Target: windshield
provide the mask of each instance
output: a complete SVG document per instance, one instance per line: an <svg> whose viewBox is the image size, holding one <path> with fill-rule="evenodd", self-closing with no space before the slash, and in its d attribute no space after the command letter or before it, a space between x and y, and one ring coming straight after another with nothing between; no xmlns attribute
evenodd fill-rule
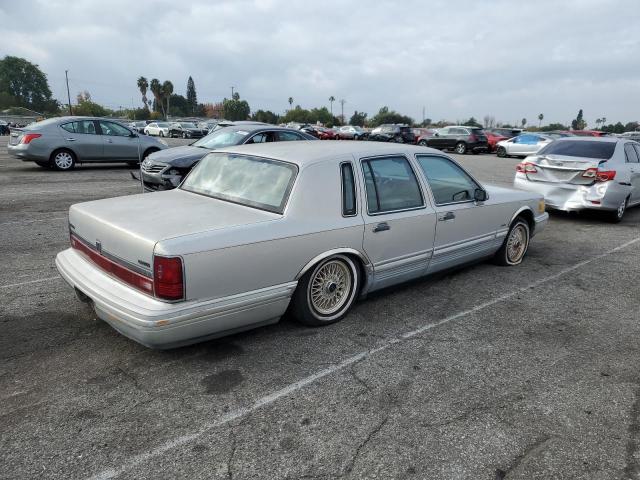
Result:
<svg viewBox="0 0 640 480"><path fill-rule="evenodd" d="M195 124L193 123L185 122L181 122L180 125L184 128L197 128Z"/></svg>
<svg viewBox="0 0 640 480"><path fill-rule="evenodd" d="M539 156L550 155L559 155L600 159L606 160L611 158L614 152L616 144L615 142L581 141L562 140L551 143L542 149L538 154Z"/></svg>
<svg viewBox="0 0 640 480"><path fill-rule="evenodd" d="M279 161L250 156L246 156L229 153L211 153L202 159L184 181L180 188L184 190L243 205L278 213L283 212L297 172L295 165Z"/></svg>
<svg viewBox="0 0 640 480"><path fill-rule="evenodd" d="M250 133L249 131L231 127L233 128L223 128L216 130L203 138L193 143L193 146L211 149L223 148L223 147L241 144Z"/></svg>

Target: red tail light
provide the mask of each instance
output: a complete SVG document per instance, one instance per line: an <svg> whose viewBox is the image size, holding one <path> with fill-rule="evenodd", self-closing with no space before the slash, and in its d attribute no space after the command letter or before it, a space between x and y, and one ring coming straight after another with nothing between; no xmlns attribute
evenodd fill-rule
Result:
<svg viewBox="0 0 640 480"><path fill-rule="evenodd" d="M516 170L518 173L533 174L537 173L537 169L535 165L535 164L528 162L522 162L518 164L517 163Z"/></svg>
<svg viewBox="0 0 640 480"><path fill-rule="evenodd" d="M121 265L102 255L90 247L73 234L70 235L71 246L85 255L95 264L104 271L111 274L133 287L147 294L153 294L153 280L139 273L133 271Z"/></svg>
<svg viewBox="0 0 640 480"><path fill-rule="evenodd" d="M154 291L156 297L167 300L181 300L184 296L183 271L181 257L170 257L154 256Z"/></svg>
<svg viewBox="0 0 640 480"><path fill-rule="evenodd" d="M29 133L24 135L23 136L20 142L22 144L28 144L33 140L43 136L40 134Z"/></svg>
<svg viewBox="0 0 640 480"><path fill-rule="evenodd" d="M598 182L605 182L610 181L614 179L617 171L611 170L604 171L597 168L589 168L581 175L586 178L591 178Z"/></svg>

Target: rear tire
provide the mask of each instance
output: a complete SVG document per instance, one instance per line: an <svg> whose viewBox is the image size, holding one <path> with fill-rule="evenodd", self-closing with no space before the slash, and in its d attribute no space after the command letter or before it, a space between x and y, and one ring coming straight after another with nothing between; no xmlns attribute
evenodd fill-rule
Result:
<svg viewBox="0 0 640 480"><path fill-rule="evenodd" d="M465 143L464 142L460 142L456 144L455 149L454 149L456 153L462 155L466 153L467 153L467 147Z"/></svg>
<svg viewBox="0 0 640 480"><path fill-rule="evenodd" d="M39 166L43 168L51 169L51 164L50 162L36 161L35 163Z"/></svg>
<svg viewBox="0 0 640 480"><path fill-rule="evenodd" d="M425 140L420 140L418 143L418 145L426 147L427 145L427 141Z"/></svg>
<svg viewBox="0 0 640 480"><path fill-rule="evenodd" d="M607 218L609 222L614 223L620 223L622 220L628 206L628 198L626 198L618 207L617 211L607 212L608 216Z"/></svg>
<svg viewBox="0 0 640 480"><path fill-rule="evenodd" d="M292 300L292 312L294 316L300 323L311 326L320 326L332 324L341 320L355 302L357 294L360 288L360 270L355 261L346 255L339 254L326 258L313 267L300 279Z"/></svg>
<svg viewBox="0 0 640 480"><path fill-rule="evenodd" d="M63 149L53 152L51 158L51 163L53 167L57 170L62 171L67 171L71 170L75 167L76 159L75 154L69 150Z"/></svg>
<svg viewBox="0 0 640 480"><path fill-rule="evenodd" d="M494 256L494 263L501 266L514 266L520 264L527 252L530 240L530 228L528 222L519 216L512 224L508 232L504 242L501 248Z"/></svg>

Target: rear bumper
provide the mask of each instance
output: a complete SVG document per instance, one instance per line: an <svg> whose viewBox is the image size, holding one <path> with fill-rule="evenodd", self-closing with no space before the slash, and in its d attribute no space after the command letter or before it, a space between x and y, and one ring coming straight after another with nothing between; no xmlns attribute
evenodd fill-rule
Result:
<svg viewBox="0 0 640 480"><path fill-rule="evenodd" d="M33 148L29 148L32 146L29 144L26 145L22 144L16 145L7 145L7 151L9 155L15 158L25 161L49 161L50 152L46 151L39 152Z"/></svg>
<svg viewBox="0 0 640 480"><path fill-rule="evenodd" d="M625 200L631 191L631 187L627 187L614 181L589 185L575 185L564 183L554 183L538 181L529 181L525 174L517 173L514 180L514 187L519 189L542 194L547 208L565 211L576 211L588 209L599 210L617 210L618 206Z"/></svg>
<svg viewBox="0 0 640 480"><path fill-rule="evenodd" d="M123 335L150 348L173 348L277 322L285 311L297 284L295 281L254 291L217 299L200 301L194 300L176 303L165 303L136 291L99 270L74 250L68 249L56 255L56 266L60 274L67 283L89 299L98 317L106 322Z"/></svg>

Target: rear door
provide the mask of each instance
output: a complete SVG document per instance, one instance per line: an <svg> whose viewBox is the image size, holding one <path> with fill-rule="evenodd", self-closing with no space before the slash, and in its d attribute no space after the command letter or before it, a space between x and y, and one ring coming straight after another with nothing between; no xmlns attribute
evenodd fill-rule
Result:
<svg viewBox="0 0 640 480"><path fill-rule="evenodd" d="M295 141L304 140L304 138L300 134L293 132L283 131L280 131L276 132L277 137L277 141Z"/></svg>
<svg viewBox="0 0 640 480"><path fill-rule="evenodd" d="M104 151L103 141L99 132L99 128L96 121L92 120L81 120L60 124L60 131L66 146L76 153L79 161L93 161L102 159Z"/></svg>
<svg viewBox="0 0 640 480"><path fill-rule="evenodd" d="M447 157L435 155L416 155L417 161L429 185L434 200L437 217L436 235L433 256L428 269L430 273L457 265L492 254L497 248L496 232L504 222L504 212L500 205L487 205L473 201L475 190L482 187L457 164Z"/></svg>
<svg viewBox="0 0 640 480"><path fill-rule="evenodd" d="M635 203L640 201L640 145L629 143L625 143L625 154L630 176L630 181L633 187L631 195L631 202Z"/></svg>
<svg viewBox="0 0 640 480"><path fill-rule="evenodd" d="M104 152L103 156L106 161L110 160L119 161L138 161L139 144L138 146L139 137L130 135L132 132L123 126L114 122L104 121L100 120L99 124L101 131L104 144Z"/></svg>
<svg viewBox="0 0 640 480"><path fill-rule="evenodd" d="M362 204L368 206L363 214L365 222L365 231L363 241L363 247L374 268L374 288L380 288L420 276L425 274L432 252L435 233L435 211L429 203L409 160L404 155L390 155L361 159L361 170L364 178L365 192L363 192Z"/></svg>
<svg viewBox="0 0 640 480"><path fill-rule="evenodd" d="M449 133L450 128L442 128L435 133L432 137L428 138L427 144L431 147L443 149L446 142L446 137Z"/></svg>

